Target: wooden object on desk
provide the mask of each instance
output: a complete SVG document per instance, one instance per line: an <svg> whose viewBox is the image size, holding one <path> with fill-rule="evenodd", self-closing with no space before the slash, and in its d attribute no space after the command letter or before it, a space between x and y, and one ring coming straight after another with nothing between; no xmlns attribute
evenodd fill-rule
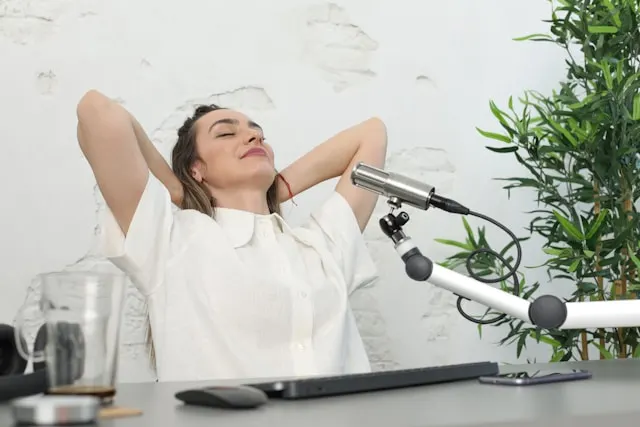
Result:
<svg viewBox="0 0 640 427"><path fill-rule="evenodd" d="M139 416L143 413L140 409L122 407L114 406L110 406L101 408L99 412L99 419L111 419L129 417Z"/></svg>

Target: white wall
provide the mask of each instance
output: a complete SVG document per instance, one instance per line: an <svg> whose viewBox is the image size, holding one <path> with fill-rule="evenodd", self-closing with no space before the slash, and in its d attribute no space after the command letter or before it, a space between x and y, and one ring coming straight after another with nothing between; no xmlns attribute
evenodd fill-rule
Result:
<svg viewBox="0 0 640 427"><path fill-rule="evenodd" d="M561 53L546 45L514 42L513 37L547 30L541 21L549 16L548 2L482 1L346 0L329 3L319 0L233 0L130 1L126 0L0 0L0 125L2 209L0 213L0 322L11 322L31 280L39 272L60 269L84 255L92 243L100 204L90 169L82 157L75 139L75 104L86 89L96 88L119 100L136 115L164 154L171 149L176 129L194 103L212 101L243 110L264 125L280 169L340 129L372 115L379 115L388 124L390 143L388 168L428 181L442 192L519 230L528 223L522 212L533 207L530 194L518 193L509 200L493 177L508 176L520 170L514 161L489 153L474 126L497 129L487 105L490 98L504 105L508 96L527 89L550 90L564 74ZM458 316L451 295L404 277L403 266L377 228L377 218L387 212L383 201L365 234L383 275L380 284L353 297L361 327L376 367L407 367L481 360L514 361L514 350L493 345L501 331L488 329L480 341L475 326ZM432 211L427 213L410 210L413 219L407 229L427 254L440 261L448 252L432 240L436 237L461 238L461 218ZM121 379L138 380L148 375L140 370L141 330L135 294L129 300ZM298 207L288 205L284 212L296 223L330 191L330 183L298 197ZM526 246L525 266L541 261L535 244ZM531 348L526 357L544 357L544 349ZM494 240L505 240L498 232L488 227ZM542 271L528 280L546 280Z"/></svg>

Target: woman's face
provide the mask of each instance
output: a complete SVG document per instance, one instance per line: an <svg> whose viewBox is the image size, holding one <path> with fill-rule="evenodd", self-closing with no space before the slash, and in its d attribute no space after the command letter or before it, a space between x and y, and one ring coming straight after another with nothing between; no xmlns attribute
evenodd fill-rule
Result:
<svg viewBox="0 0 640 427"><path fill-rule="evenodd" d="M274 163L274 153L269 145L264 143L264 136L262 128L242 113L226 109L220 109L208 113L200 118L196 123L196 148L201 160L194 165L192 172L195 179L199 181L203 181L213 189L243 188L258 189L266 191L274 181L276 174Z"/></svg>

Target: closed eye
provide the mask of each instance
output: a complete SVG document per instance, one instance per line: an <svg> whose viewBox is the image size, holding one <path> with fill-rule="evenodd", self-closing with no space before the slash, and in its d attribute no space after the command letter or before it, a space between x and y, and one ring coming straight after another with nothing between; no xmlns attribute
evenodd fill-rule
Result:
<svg viewBox="0 0 640 427"><path fill-rule="evenodd" d="M225 133L217 135L217 137L226 137L233 136L236 134L232 133Z"/></svg>

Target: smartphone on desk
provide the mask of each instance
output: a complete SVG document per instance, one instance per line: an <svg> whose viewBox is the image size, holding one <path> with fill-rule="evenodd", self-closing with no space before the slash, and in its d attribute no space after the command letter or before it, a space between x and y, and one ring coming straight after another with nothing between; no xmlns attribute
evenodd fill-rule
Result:
<svg viewBox="0 0 640 427"><path fill-rule="evenodd" d="M548 370L539 370L523 371L510 373L500 374L493 376L483 376L479 378L479 382L486 384L507 385L532 385L579 380L590 379L592 376L591 372L585 370L571 369L562 369Z"/></svg>

